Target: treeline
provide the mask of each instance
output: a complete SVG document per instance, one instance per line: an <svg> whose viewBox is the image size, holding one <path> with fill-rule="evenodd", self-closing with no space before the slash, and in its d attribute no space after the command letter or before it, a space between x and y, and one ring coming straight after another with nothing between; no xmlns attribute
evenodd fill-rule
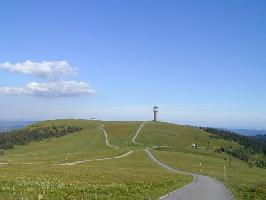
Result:
<svg viewBox="0 0 266 200"><path fill-rule="evenodd" d="M25 128L15 130L11 131L5 132L0 133L0 149L10 149L14 147L14 145L24 145L30 142L37 141L39 141L46 138L61 137L72 133L81 130L81 127L73 126L46 126L32 125Z"/></svg>
<svg viewBox="0 0 266 200"><path fill-rule="evenodd" d="M207 132L217 135L221 138L225 139L226 140L238 142L239 144L243 146L246 151L253 153L261 153L265 155L266 155L266 144L263 142L262 142L250 137L241 135L227 130L223 130L214 128L210 128L209 127L205 128L200 128L203 129Z"/></svg>
<svg viewBox="0 0 266 200"><path fill-rule="evenodd" d="M254 136L249 136L251 137L262 142L266 143L266 134L262 135L261 134Z"/></svg>
<svg viewBox="0 0 266 200"><path fill-rule="evenodd" d="M257 155L253 155L248 152L242 147L241 147L237 149L232 148L228 147L226 148L222 146L222 147L216 150L218 152L223 152L231 156L244 161L249 162L247 163L251 166L254 166L262 168L266 168L266 158L265 156L261 154Z"/></svg>
<svg viewBox="0 0 266 200"><path fill-rule="evenodd" d="M221 138L230 141L234 141L240 144L241 146L240 148L224 147L223 146L219 149L216 151L220 152L224 152L238 159L245 161L247 161L250 165L259 167L266 168L266 143L261 141L259 141L251 137L245 136L235 133L231 131L213 128L207 127L200 127L200 128L214 135L211 137Z"/></svg>

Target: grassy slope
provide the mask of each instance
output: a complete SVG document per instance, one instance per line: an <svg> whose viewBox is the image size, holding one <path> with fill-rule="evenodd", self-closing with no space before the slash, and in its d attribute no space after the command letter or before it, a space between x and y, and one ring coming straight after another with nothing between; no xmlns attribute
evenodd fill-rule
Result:
<svg viewBox="0 0 266 200"><path fill-rule="evenodd" d="M16 146L15 148L5 152L4 156L0 156L0 162L8 162L9 159L12 162L22 162L45 163L51 163L54 155L56 163L65 161L66 156L70 162L72 160L86 159L90 159L113 156L120 155L122 151L120 151L107 147L104 142L104 137L100 130L97 127L97 122L69 120L63 121L58 120L58 121L43 122L39 125L43 126L59 124L66 124L79 126L84 127L82 131L60 138L56 138L44 140L40 142L34 142L24 146Z"/></svg>
<svg viewBox="0 0 266 200"><path fill-rule="evenodd" d="M176 125L173 124L160 122L155 124L152 121L146 124L137 141L147 145L158 145L162 146L166 145L173 146L180 148L185 148L190 146L191 144L196 143L200 147L207 147L209 142L213 148L222 146L230 146L228 145L237 146L239 145L234 142L231 142L213 138L209 138L210 134L202 130L197 129L186 126Z"/></svg>
<svg viewBox="0 0 266 200"><path fill-rule="evenodd" d="M225 184L231 189L237 199L266 199L266 169L251 168L244 162L232 159L231 165L228 159L226 161L224 155L213 152L216 147L229 145L234 146L239 146L235 142L231 142L220 139L209 138L210 134L198 129L191 128L186 126L180 126L164 123L158 123L156 124L148 123L145 127L138 139L138 142L147 144L160 145L171 145L175 148L161 148L160 151L156 150L153 151L156 157L173 167L181 169L185 171L200 173L215 177L224 182L224 164L226 167L226 173L227 175ZM200 146L205 148L195 149L190 148L189 145L195 142ZM210 142L210 146L209 150L206 149L208 147L208 141ZM201 171L199 166L201 162L202 166Z"/></svg>
<svg viewBox="0 0 266 200"><path fill-rule="evenodd" d="M156 157L175 168L216 177L224 182L223 166L227 165L227 179L225 183L233 192L238 199L262 199L266 192L264 187L266 170L248 167L246 163L237 160L233 160L230 168L228 161L223 160L225 156L214 152L215 148L221 146L239 146L238 144L219 139L209 138L210 134L197 129L165 123L147 123L136 141L146 145L132 145L130 141L138 128L141 122L101 122L108 133L110 143L126 150L118 150L105 146L103 133L97 127L98 121L72 120L58 120L39 123L44 126L58 125L62 124L79 126L84 127L82 131L65 137L41 141L22 146L18 146L14 149L6 151L4 156L0 156L0 162L9 160L14 161L40 163L33 166L0 166L0 199L21 199L21 197L28 197L35 200L40 193L46 199L140 199L149 198L154 199L191 181L192 177L170 173L159 167L149 159L144 152L143 147L155 145L170 145L174 148L163 148L159 150L153 150ZM57 163L63 162L66 156L71 161L116 156L124 153L129 150L135 150L130 156L122 159L92 162L73 166L51 166L51 159L54 154ZM188 146L195 142L201 147L210 146L209 150L202 148L195 150ZM253 186L257 186L262 183L258 190L254 192ZM200 172L199 163L203 164Z"/></svg>
<svg viewBox="0 0 266 200"><path fill-rule="evenodd" d="M55 166L51 165L51 158L54 154L57 163L63 162L66 155L70 161L75 160L98 158L114 156L126 152L110 148L105 145L102 132L96 127L98 122L94 122L81 120L59 120L39 123L43 126L49 126L62 124L79 126L84 127L82 131L64 137L36 142L23 146L17 146L13 149L5 152L4 156L0 156L0 162L5 161L11 158L11 162L32 162L38 164L30 166L21 165L0 166L0 199L19 199L23 198L35 199L41 195L45 199L144 199L145 197L154 199L191 181L192 177L169 173L159 167L149 159L142 149L135 149L133 154L128 157L114 160L96 161L74 166ZM132 137L140 124L139 122L100 122L106 125L105 129L108 131L110 143L124 148L129 145Z"/></svg>

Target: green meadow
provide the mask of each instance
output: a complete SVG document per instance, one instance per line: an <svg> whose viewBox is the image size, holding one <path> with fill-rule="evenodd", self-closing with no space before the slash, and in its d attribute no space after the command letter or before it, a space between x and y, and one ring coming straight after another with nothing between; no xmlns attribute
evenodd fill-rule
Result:
<svg viewBox="0 0 266 200"><path fill-rule="evenodd" d="M191 176L172 173L165 170L149 159L144 150L145 146L170 146L153 149L152 151L157 158L171 166L189 172L200 173L214 177L223 182L233 193L236 199L265 199L266 175L266 169L251 168L244 162L234 159L230 161L226 155L214 151L222 145L238 147L237 143L211 137L210 134L195 128L164 123L157 123L147 122L136 140L139 144L132 144L131 140L142 122L113 122L78 120L56 120L52 121L39 122L40 126L68 125L81 127L82 130L63 137L46 139L38 142L32 142L26 145L17 145L13 149L7 150L0 157L0 163L12 163L8 165L0 165L0 199L102 199L156 199L192 181L193 177ZM104 134L99 128L102 123L108 134L109 143L119 149L112 148L106 145ZM93 161L72 165L59 165L65 163L66 157L69 163L81 160L91 160ZM134 151L130 155L121 158L101 160L94 159L113 158L125 154L130 151ZM193 143L197 143L200 148L194 149L189 146ZM224 166L226 166L226 176L224 176ZM27 165L20 163L32 163ZM53 158L55 163L53 166Z"/></svg>
<svg viewBox="0 0 266 200"><path fill-rule="evenodd" d="M131 148L129 146L132 137L142 122L104 122L77 120L58 120L56 121L41 122L40 126L67 125L74 125L82 127L82 131L59 138L48 139L38 142L34 142L21 146L17 146L13 149L4 151L4 155L0 156L0 162L8 162L10 159L11 165L4 165L0 166L0 199L107 199L155 199L191 181L193 177L170 173L159 167L148 158L143 149ZM116 159L89 162L70 166L65 166L53 165L53 156L55 160L55 164L64 164L67 157L68 162L90 159L97 159L113 157L125 154L130 150L135 151L127 157ZM106 146L104 136L99 127L99 123L106 124L110 144L119 146L124 149L119 150ZM16 165L12 163L20 163L31 162L33 165Z"/></svg>

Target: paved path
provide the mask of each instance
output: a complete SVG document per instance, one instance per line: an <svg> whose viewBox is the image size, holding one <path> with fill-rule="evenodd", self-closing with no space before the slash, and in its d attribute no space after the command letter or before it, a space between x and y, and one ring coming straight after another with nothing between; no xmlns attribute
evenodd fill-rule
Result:
<svg viewBox="0 0 266 200"><path fill-rule="evenodd" d="M148 148L145 149L145 150L149 157L155 162L162 167L166 169L171 172L184 174L188 175L192 175L195 179L190 183L175 191L167 195L160 198L162 200L233 200L232 194L230 192L222 183L210 177L196 174L192 174L175 169L172 168L167 165L156 159L152 153L150 152Z"/></svg>
<svg viewBox="0 0 266 200"><path fill-rule="evenodd" d="M160 200L233 200L233 197L230 191L227 189L225 187L222 183L214 179L207 176L200 175L186 172L176 169L170 167L164 163L163 163L154 157L154 155L150 152L148 147L144 150L152 160L159 165L169 171L186 175L192 175L194 178L192 182L175 191L168 194L160 198ZM136 144L142 144L140 143L136 143L135 141L141 130L145 124L145 122L140 125L140 126L133 138L132 142ZM151 149L153 149L159 147L171 147L169 146L154 146L150 148Z"/></svg>

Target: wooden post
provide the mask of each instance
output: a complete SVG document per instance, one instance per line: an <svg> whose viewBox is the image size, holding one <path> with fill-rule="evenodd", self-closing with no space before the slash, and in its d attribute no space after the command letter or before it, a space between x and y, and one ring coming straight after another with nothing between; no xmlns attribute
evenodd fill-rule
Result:
<svg viewBox="0 0 266 200"><path fill-rule="evenodd" d="M226 183L226 166L224 164L224 179Z"/></svg>
<svg viewBox="0 0 266 200"><path fill-rule="evenodd" d="M202 164L201 161L199 167L200 165L200 174L202 171L202 167L201 169L202 165Z"/></svg>

